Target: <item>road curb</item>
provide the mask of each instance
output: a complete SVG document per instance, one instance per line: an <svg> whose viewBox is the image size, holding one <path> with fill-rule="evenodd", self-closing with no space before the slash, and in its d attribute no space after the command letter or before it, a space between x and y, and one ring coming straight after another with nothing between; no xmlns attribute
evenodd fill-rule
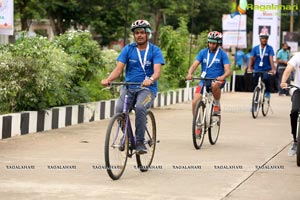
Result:
<svg viewBox="0 0 300 200"><path fill-rule="evenodd" d="M54 107L48 110L34 111L24 111L19 113L15 113L3 115L0 115L0 139L10 138L15 136L24 135L31 133L41 132L49 130L61 128L73 125L106 119L111 117L115 112L116 99L95 102L85 103L77 105L71 105L59 107ZM195 87L190 87L164 92L159 92L154 102L153 107L161 107L184 102L191 100L195 91ZM229 92L230 88L227 82L225 86L222 90L222 92Z"/></svg>

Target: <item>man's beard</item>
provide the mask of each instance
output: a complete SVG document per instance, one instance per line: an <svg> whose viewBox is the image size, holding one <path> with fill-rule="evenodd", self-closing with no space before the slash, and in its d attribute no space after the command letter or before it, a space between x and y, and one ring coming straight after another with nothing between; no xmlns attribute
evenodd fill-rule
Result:
<svg viewBox="0 0 300 200"><path fill-rule="evenodd" d="M209 48L210 52L214 52L217 51L218 46L214 47L211 47Z"/></svg>
<svg viewBox="0 0 300 200"><path fill-rule="evenodd" d="M142 45L147 43L147 40L141 40L143 41L139 40L141 41L136 40L136 42L138 45Z"/></svg>

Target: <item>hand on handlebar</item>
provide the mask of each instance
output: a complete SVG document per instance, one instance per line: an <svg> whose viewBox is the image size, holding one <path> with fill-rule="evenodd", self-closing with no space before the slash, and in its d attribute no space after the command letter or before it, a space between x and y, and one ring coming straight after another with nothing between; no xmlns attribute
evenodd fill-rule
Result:
<svg viewBox="0 0 300 200"><path fill-rule="evenodd" d="M283 82L281 84L280 82L280 86L283 90L284 89L288 88L288 84Z"/></svg>
<svg viewBox="0 0 300 200"><path fill-rule="evenodd" d="M142 84L142 86L149 86L153 84L153 81L150 79L145 79Z"/></svg>
<svg viewBox="0 0 300 200"><path fill-rule="evenodd" d="M247 72L248 73L253 73L253 69L249 69L248 67Z"/></svg>
<svg viewBox="0 0 300 200"><path fill-rule="evenodd" d="M111 81L109 79L105 79L101 81L101 84L104 86L110 86Z"/></svg>
<svg viewBox="0 0 300 200"><path fill-rule="evenodd" d="M275 75L276 71L274 70L270 70L268 73L268 74Z"/></svg>
<svg viewBox="0 0 300 200"><path fill-rule="evenodd" d="M189 74L186 76L186 80L192 80L193 78L193 76Z"/></svg>
<svg viewBox="0 0 300 200"><path fill-rule="evenodd" d="M221 82L224 81L224 78L221 76L217 77L216 80L217 82Z"/></svg>

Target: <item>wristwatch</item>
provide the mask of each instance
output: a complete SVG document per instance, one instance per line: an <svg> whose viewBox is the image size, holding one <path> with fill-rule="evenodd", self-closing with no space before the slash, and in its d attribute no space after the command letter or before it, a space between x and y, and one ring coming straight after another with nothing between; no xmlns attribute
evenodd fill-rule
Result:
<svg viewBox="0 0 300 200"><path fill-rule="evenodd" d="M153 82L154 82L154 78L152 77L148 78Z"/></svg>

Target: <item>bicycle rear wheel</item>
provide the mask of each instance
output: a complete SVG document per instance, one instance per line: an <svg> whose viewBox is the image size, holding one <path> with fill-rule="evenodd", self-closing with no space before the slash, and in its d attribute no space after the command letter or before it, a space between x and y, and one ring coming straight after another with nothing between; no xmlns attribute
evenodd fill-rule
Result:
<svg viewBox="0 0 300 200"><path fill-rule="evenodd" d="M296 154L297 166L300 167L300 113L298 114L297 127L297 134L296 132L297 136L297 149Z"/></svg>
<svg viewBox="0 0 300 200"><path fill-rule="evenodd" d="M264 91L263 97L262 108L262 112L263 116L267 116L269 110L270 104L270 99L268 98L266 98L265 93Z"/></svg>
<svg viewBox="0 0 300 200"><path fill-rule="evenodd" d="M196 149L200 149L203 143L204 137L206 131L204 115L205 106L203 102L202 101L198 101L196 105L193 118L192 131L192 137L194 146Z"/></svg>
<svg viewBox="0 0 300 200"><path fill-rule="evenodd" d="M125 169L127 161L128 156L129 142L128 135L125 136L124 130L125 128L125 122L126 122L124 114L120 113L116 113L111 119L108 126L106 134L105 143L105 163L108 174L113 180L115 180L119 179L122 175Z"/></svg>
<svg viewBox="0 0 300 200"><path fill-rule="evenodd" d="M156 123L154 115L152 112L153 111L148 110L146 116L147 117L146 121L146 125L145 138L144 142L148 152L145 154L140 155L136 154L136 158L138 167L142 172L148 171L152 163L154 156L156 145Z"/></svg>
<svg viewBox="0 0 300 200"><path fill-rule="evenodd" d="M220 129L221 121L221 115L213 115L213 106L211 106L210 119L210 121L208 131L208 136L210 144L212 145L216 144L216 143L218 139Z"/></svg>
<svg viewBox="0 0 300 200"><path fill-rule="evenodd" d="M252 116L254 119L257 118L260 108L260 90L262 90L258 87L255 87L254 91L253 92L252 104L251 113L252 111Z"/></svg>

